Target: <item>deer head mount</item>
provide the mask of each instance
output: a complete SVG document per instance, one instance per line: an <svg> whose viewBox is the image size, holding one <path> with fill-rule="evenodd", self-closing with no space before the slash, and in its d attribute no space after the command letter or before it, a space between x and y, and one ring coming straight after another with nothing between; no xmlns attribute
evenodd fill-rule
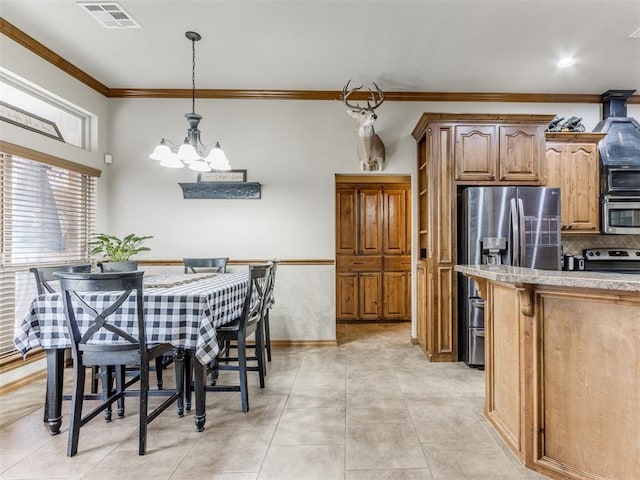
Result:
<svg viewBox="0 0 640 480"><path fill-rule="evenodd" d="M342 90L341 100L348 107L347 114L354 118L357 124L358 140L357 150L360 163L360 167L362 171L382 171L385 160L385 148L382 141L374 130L374 126L377 116L374 111L384 102L384 94L377 84L373 83L375 87L375 92L369 88L370 97L367 101L367 106L363 107L358 104L349 103L348 98L351 94L362 89L362 85L349 90L350 79Z"/></svg>

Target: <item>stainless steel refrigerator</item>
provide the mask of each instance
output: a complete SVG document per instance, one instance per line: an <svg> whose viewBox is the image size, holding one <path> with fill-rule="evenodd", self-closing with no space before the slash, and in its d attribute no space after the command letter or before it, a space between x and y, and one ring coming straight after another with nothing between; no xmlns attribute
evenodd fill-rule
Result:
<svg viewBox="0 0 640 480"><path fill-rule="evenodd" d="M462 190L458 198L458 264L501 264L549 270L559 270L561 254L560 219L560 190L556 188L528 187L469 187ZM461 358L468 366L484 367L484 301L479 296L474 282L459 274L458 283L459 341Z"/></svg>

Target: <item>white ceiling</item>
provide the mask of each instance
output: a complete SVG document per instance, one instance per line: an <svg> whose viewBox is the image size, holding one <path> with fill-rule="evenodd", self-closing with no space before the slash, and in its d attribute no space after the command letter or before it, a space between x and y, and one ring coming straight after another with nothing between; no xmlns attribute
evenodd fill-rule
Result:
<svg viewBox="0 0 640 480"><path fill-rule="evenodd" d="M196 44L196 88L222 89L339 90L350 77L359 81L375 81L387 91L567 93L599 94L609 89L640 89L640 39L628 36L640 28L640 0L418 0L374 1L342 0L253 1L121 0L117 2L143 27L139 29L104 29L72 0L0 0L0 16L110 88L191 88L191 43L183 37L186 30L198 31L204 38ZM563 56L576 56L575 66L559 70L554 64Z"/></svg>

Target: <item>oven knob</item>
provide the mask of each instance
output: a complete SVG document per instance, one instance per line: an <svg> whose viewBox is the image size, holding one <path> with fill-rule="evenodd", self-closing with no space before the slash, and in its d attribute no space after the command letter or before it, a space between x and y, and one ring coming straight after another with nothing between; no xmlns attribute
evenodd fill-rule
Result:
<svg viewBox="0 0 640 480"><path fill-rule="evenodd" d="M636 251L635 254L636 256L640 257L640 251Z"/></svg>
<svg viewBox="0 0 640 480"><path fill-rule="evenodd" d="M600 252L598 251L596 251L596 256L600 256Z"/></svg>
<svg viewBox="0 0 640 480"><path fill-rule="evenodd" d="M588 257L589 255L590 257L594 255L594 252L593 251L589 251L588 253Z"/></svg>

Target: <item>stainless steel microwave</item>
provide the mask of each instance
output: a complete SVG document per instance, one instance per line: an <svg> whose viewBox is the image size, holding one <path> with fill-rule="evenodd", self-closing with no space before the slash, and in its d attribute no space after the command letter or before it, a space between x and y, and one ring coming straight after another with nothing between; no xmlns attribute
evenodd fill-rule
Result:
<svg viewBox="0 0 640 480"><path fill-rule="evenodd" d="M626 201L609 200L602 203L602 212L603 232L609 234L640 234L640 197L638 200Z"/></svg>

